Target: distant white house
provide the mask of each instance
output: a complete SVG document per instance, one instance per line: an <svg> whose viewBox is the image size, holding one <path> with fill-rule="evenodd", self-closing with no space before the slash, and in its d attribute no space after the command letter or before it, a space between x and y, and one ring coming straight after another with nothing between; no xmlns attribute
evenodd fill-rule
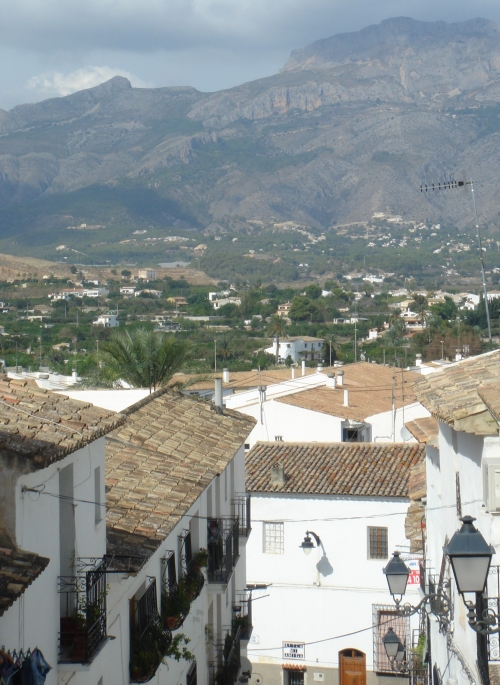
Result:
<svg viewBox="0 0 500 685"><path fill-rule="evenodd" d="M286 338L280 338L278 349L278 363L284 363L287 358L291 358L292 362L296 362L304 360L309 361L322 361L325 353L325 344L324 339L306 336L294 336ZM271 354L276 355L276 338L272 347L265 348L265 352Z"/></svg>
<svg viewBox="0 0 500 685"><path fill-rule="evenodd" d="M156 280L156 270L154 269L142 269L138 271L138 278L144 280Z"/></svg>
<svg viewBox="0 0 500 685"><path fill-rule="evenodd" d="M117 314L113 313L109 313L107 314L103 314L99 315L97 319L93 321L93 325L100 325L106 327L119 327L119 322L117 316Z"/></svg>
<svg viewBox="0 0 500 685"><path fill-rule="evenodd" d="M230 294L230 290L223 290L225 291L220 291L216 292L216 291L208 293L208 298L210 302L212 302L218 299L224 298L229 296Z"/></svg>
<svg viewBox="0 0 500 685"><path fill-rule="evenodd" d="M125 295L134 295L136 290L137 289L133 286L121 286L120 289L120 294Z"/></svg>
<svg viewBox="0 0 500 685"><path fill-rule="evenodd" d="M227 297L225 298L212 300L212 307L216 310L223 306L227 304L233 304L239 306L241 305L241 297Z"/></svg>
<svg viewBox="0 0 500 685"><path fill-rule="evenodd" d="M92 288L86 289L86 287L83 291L83 296L89 297L92 298L105 297L109 292L106 288L102 288L96 287L97 288Z"/></svg>

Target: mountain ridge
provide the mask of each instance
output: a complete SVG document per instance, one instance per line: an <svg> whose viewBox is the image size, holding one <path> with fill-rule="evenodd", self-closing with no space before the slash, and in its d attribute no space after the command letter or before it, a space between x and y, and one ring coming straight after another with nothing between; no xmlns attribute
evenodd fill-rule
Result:
<svg viewBox="0 0 500 685"><path fill-rule="evenodd" d="M364 221L377 212L399 214L405 218L463 223L471 219L466 197L449 204L445 197L418 193L420 183L441 179L464 168L473 170L478 179L493 179L481 187L482 220L496 226L500 221L495 188L500 123L500 25L482 18L454 24L421 22L403 16L348 34L339 34L294 51L278 74L214 93L204 93L189 87L134 89L126 78L118 76L95 88L33 104L18 105L8 112L0 111L0 227L0 236L9 235L10 245L0 244L1 250L16 249L14 235L30 231L53 259L58 242L66 240L67 215L74 222L105 224L111 235L127 237L131 229L149 225L164 230L181 226L211 233L227 229L251 231L271 217L324 229L343 223ZM119 204L126 193L130 199L125 208Z"/></svg>

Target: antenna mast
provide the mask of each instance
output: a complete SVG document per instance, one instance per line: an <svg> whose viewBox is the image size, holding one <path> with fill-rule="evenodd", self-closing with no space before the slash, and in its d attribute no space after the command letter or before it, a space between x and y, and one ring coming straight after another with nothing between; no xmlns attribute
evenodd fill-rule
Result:
<svg viewBox="0 0 500 685"><path fill-rule="evenodd" d="M434 184L421 184L420 191L425 192L431 191L452 189L463 187L470 186L471 191L474 216L479 248L482 283L487 323L490 351L492 348L492 339L491 324L489 310L485 272L484 264L482 243L479 225L478 221L476 204L474 190L474 182L471 177L470 181L465 180L455 181L456 180Z"/></svg>

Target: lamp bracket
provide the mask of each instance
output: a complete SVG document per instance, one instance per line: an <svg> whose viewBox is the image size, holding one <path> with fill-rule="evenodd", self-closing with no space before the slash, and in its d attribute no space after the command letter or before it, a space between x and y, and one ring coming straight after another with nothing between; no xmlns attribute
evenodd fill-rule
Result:
<svg viewBox="0 0 500 685"><path fill-rule="evenodd" d="M398 615L405 618L413 615L424 609L437 618L439 625L439 629L441 633L446 633L450 624L451 616L450 580L447 580L442 587L438 587L437 592L426 594L416 606L407 603L401 604L401 600L395 599Z"/></svg>
<svg viewBox="0 0 500 685"><path fill-rule="evenodd" d="M321 543L321 539L320 538L317 534L312 531L308 531L310 530L306 531L306 535L312 535L318 547L320 547Z"/></svg>
<svg viewBox="0 0 500 685"><path fill-rule="evenodd" d="M490 635L500 632L500 617L490 608L484 609L481 616L478 618L477 605L470 601L463 600L468 610L467 616L470 627L476 632L482 635Z"/></svg>

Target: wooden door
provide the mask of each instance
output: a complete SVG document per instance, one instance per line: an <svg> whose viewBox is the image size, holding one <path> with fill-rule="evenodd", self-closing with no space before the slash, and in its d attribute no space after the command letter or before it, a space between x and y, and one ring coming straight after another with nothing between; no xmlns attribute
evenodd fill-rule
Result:
<svg viewBox="0 0 500 685"><path fill-rule="evenodd" d="M364 653L358 650L352 649L345 649L339 653L339 663L340 685L366 685L366 657Z"/></svg>

